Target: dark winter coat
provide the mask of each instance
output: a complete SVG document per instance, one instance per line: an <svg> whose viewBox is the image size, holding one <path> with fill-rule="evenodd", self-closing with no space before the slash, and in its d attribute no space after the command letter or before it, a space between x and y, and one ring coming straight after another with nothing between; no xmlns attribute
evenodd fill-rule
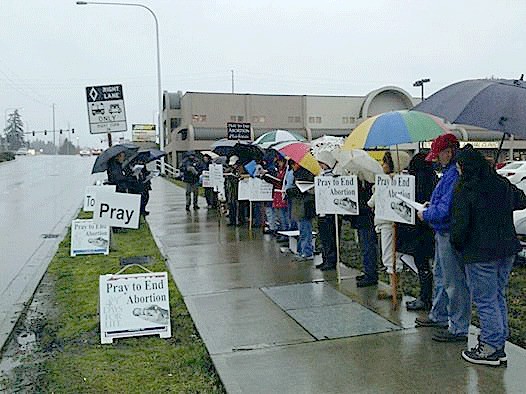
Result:
<svg viewBox="0 0 526 394"><path fill-rule="evenodd" d="M398 224L397 229L397 251L426 259L434 257L434 235L432 229L424 222L417 220L415 225L405 224ZM415 201L422 203L430 200L433 191L438 181L438 178L430 162L425 161L425 154L418 153L412 158L408 168L409 174L415 176Z"/></svg>
<svg viewBox="0 0 526 394"><path fill-rule="evenodd" d="M454 193L452 213L451 240L454 247L461 252L465 263L485 263L516 254L521 248L515 232L513 220L513 210L526 209L526 197L523 192L504 178L496 174L479 152L471 150L459 155L459 163L462 169L462 175Z"/></svg>
<svg viewBox="0 0 526 394"><path fill-rule="evenodd" d="M359 228L374 227L374 211L367 204L373 194L373 184L365 181L358 181L358 197L359 215L347 215L343 218L346 220L350 219L352 227L357 229Z"/></svg>
<svg viewBox="0 0 526 394"><path fill-rule="evenodd" d="M137 184L137 180L132 176L127 176L124 172L121 163L117 162L113 157L108 163L107 173L108 177L108 184L112 185L116 185L116 191L123 193L127 192L129 188L134 188Z"/></svg>
<svg viewBox="0 0 526 394"><path fill-rule="evenodd" d="M304 219L310 220L316 216L314 195L311 189L303 194L295 184L294 186L286 191L287 197L292 203L292 217L297 220ZM303 181L314 182L314 175L304 168L300 167L298 170L294 171L294 177L295 181Z"/></svg>
<svg viewBox="0 0 526 394"><path fill-rule="evenodd" d="M189 183L195 185L199 184L200 176L203 170L202 164L197 158L193 158L189 157L184 160L181 167L184 182Z"/></svg>

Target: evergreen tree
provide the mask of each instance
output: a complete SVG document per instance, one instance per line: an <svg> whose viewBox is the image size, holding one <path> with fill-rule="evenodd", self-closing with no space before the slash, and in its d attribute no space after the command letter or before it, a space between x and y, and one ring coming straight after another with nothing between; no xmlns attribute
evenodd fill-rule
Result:
<svg viewBox="0 0 526 394"><path fill-rule="evenodd" d="M6 127L4 130L6 141L7 141L8 149L13 150L17 150L22 147L26 145L24 141L24 132L23 123L17 109L15 109L13 113L9 114Z"/></svg>
<svg viewBox="0 0 526 394"><path fill-rule="evenodd" d="M58 154L63 155L75 155L76 153L76 147L66 138L63 143L60 147L58 153Z"/></svg>

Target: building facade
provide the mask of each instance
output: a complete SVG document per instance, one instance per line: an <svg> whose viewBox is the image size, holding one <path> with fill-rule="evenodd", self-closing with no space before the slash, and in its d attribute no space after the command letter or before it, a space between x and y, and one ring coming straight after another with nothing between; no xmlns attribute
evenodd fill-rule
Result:
<svg viewBox="0 0 526 394"><path fill-rule="evenodd" d="M395 86L387 86L375 90L364 96L279 95L195 92L173 93L165 91L163 95L163 130L165 134L165 149L168 153L167 162L177 167L184 152L192 150L197 151L210 150L211 145L216 141L227 136L227 122L243 122L251 124L252 135L254 139L271 130L282 129L293 131L302 135L309 141L325 135L346 136L359 124L367 118L387 111L409 109L418 103L421 99L412 97L407 91ZM455 131L463 140L494 141L499 139L499 134L471 127L458 126ZM504 147L508 152L509 158L514 156L512 146L523 150L526 155L526 145L522 148L523 141L506 141ZM481 145L489 153L496 149L493 143ZM418 144L412 144L400 148L418 150Z"/></svg>

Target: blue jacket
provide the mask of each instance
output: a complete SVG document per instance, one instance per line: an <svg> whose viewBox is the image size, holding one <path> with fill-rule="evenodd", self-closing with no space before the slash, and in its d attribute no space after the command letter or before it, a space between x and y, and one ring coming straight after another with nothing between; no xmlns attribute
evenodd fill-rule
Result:
<svg viewBox="0 0 526 394"><path fill-rule="evenodd" d="M424 220L437 232L442 234L450 232L452 211L453 194L459 175L454 161L444 168L443 174L439 182L431 195L431 199L429 207L423 213Z"/></svg>

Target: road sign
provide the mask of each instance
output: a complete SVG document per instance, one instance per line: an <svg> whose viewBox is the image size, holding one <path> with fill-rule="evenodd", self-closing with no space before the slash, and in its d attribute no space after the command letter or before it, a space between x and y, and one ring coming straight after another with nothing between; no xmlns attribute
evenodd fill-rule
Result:
<svg viewBox="0 0 526 394"><path fill-rule="evenodd" d="M228 122L227 125L227 140L251 140L251 123L242 123Z"/></svg>
<svg viewBox="0 0 526 394"><path fill-rule="evenodd" d="M91 134L107 133L127 131L126 119L123 94L122 85L106 85L104 86L92 86L86 87L86 91L88 114Z"/></svg>
<svg viewBox="0 0 526 394"><path fill-rule="evenodd" d="M132 124L132 142L151 142L156 143L156 124Z"/></svg>

